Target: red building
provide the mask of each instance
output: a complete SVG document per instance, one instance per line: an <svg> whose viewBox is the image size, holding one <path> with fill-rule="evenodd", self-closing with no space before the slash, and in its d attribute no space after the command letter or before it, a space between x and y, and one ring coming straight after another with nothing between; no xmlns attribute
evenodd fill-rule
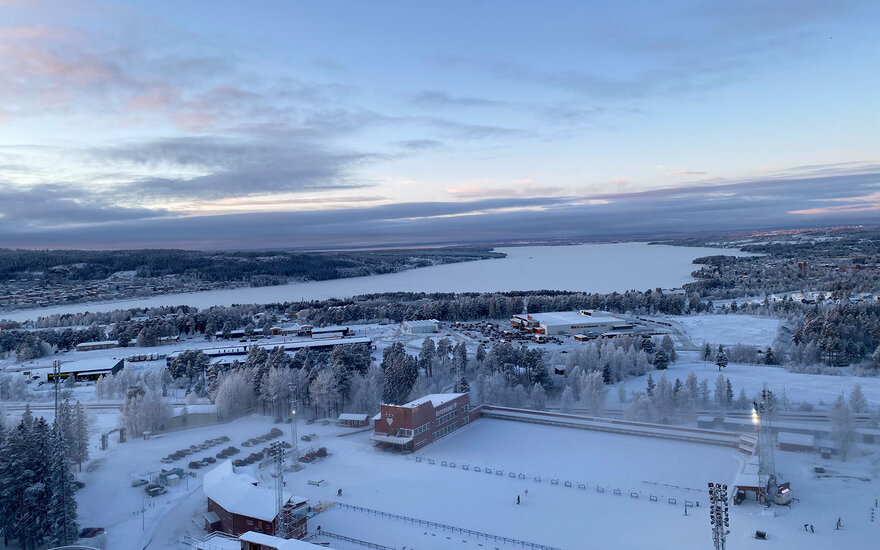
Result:
<svg viewBox="0 0 880 550"><path fill-rule="evenodd" d="M223 462L204 476L203 489L207 500L206 529L211 532L220 531L236 536L251 531L275 536L279 516L274 489L258 486L257 481L247 474L235 472L230 459ZM307 516L309 509L305 498L285 493L285 504L281 512L290 516L294 537L301 538L307 534Z"/></svg>
<svg viewBox="0 0 880 550"><path fill-rule="evenodd" d="M380 413L374 419L374 433L370 438L380 445L387 446L400 450L416 451L463 426L480 415L480 410L470 408L468 393L454 393L452 394L431 394L402 405L381 405Z"/></svg>

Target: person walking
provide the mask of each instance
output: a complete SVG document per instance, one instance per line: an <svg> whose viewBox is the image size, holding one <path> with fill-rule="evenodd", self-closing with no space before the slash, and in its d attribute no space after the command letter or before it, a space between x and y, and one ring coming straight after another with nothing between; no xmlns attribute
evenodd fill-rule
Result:
<svg viewBox="0 0 880 550"><path fill-rule="evenodd" d="M519 505L521 501L520 502L520 497L521 496L517 495L517 499L516 501L517 505Z"/></svg>
<svg viewBox="0 0 880 550"><path fill-rule="evenodd" d="M836 528L838 531L841 527L841 518L839 517L836 524Z"/></svg>
<svg viewBox="0 0 880 550"><path fill-rule="evenodd" d="M808 531L809 525L810 524L805 523L804 526L805 532Z"/></svg>
<svg viewBox="0 0 880 550"><path fill-rule="evenodd" d="M340 489L342 488L338 489L337 496L340 497L342 496L342 489Z"/></svg>
<svg viewBox="0 0 880 550"><path fill-rule="evenodd" d="M814 528L813 524L810 524L810 532L812 533L816 532L814 530Z"/></svg>

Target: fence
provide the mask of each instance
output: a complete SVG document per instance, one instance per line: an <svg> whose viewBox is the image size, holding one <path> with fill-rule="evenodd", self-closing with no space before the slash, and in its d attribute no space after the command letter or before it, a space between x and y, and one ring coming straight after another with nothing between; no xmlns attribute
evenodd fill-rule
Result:
<svg viewBox="0 0 880 550"><path fill-rule="evenodd" d="M366 513L380 517L402 521L423 526L472 536L523 547L535 550L561 550L561 549L541 544L481 532L469 529L457 527L441 523L423 520L380 511L362 507L339 502L335 502L335 506L341 509L347 509Z"/></svg>
<svg viewBox="0 0 880 550"><path fill-rule="evenodd" d="M549 480L551 485L569 488L575 487L585 491L590 485L594 486L597 493L605 493L606 487L597 482L586 483L582 482L573 482L569 480L560 483L560 479L551 477ZM653 486L660 489L665 488L686 493L691 492L703 493L698 489L678 485L641 480L641 484ZM426 463L432 465L439 463L442 467L456 468L456 462L452 461L420 456L415 456L416 463ZM504 470L487 466L472 466L473 471L479 473L494 474L498 476L504 476ZM650 494L650 502L659 502L664 498L668 504L677 504L677 497L684 497L683 493L676 496ZM526 480L527 476L521 472L508 471L507 477L511 479ZM637 499L642 491L629 489L630 496ZM539 475L533 475L532 479L537 483L541 483L545 480ZM469 471L471 467L463 462L460 467L462 471ZM613 495L622 495L622 489L614 488Z"/></svg>
<svg viewBox="0 0 880 550"><path fill-rule="evenodd" d="M352 543L375 550L397 550L393 547L386 546L379 544L370 542L323 530L315 534L318 536L324 536Z"/></svg>

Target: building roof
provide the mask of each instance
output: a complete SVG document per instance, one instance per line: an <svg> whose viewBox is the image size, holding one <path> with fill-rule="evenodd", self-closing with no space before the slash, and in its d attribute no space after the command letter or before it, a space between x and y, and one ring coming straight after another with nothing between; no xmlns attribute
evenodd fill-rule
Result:
<svg viewBox="0 0 880 550"><path fill-rule="evenodd" d="M308 542L296 539L285 539L253 531L249 531L239 536L239 540L252 543L258 544L265 547L275 548L278 550L302 550L319 548L319 546Z"/></svg>
<svg viewBox="0 0 880 550"><path fill-rule="evenodd" d="M578 312L568 311L570 312L552 312L529 314L529 316L532 320L545 325L577 325L600 324L610 324L623 322L623 319L611 316L593 315L583 315Z"/></svg>
<svg viewBox="0 0 880 550"><path fill-rule="evenodd" d="M417 399L400 406L405 407L415 407L430 402L435 408L440 406L459 397L466 395L466 393L452 393L448 394L430 394Z"/></svg>
<svg viewBox="0 0 880 550"><path fill-rule="evenodd" d="M367 414L347 413L343 413L339 415L339 420L350 421L365 421L369 419L369 415Z"/></svg>
<svg viewBox="0 0 880 550"><path fill-rule="evenodd" d="M786 432L780 431L777 436L777 440L779 444L785 444L813 447L815 438L811 435Z"/></svg>
<svg viewBox="0 0 880 550"><path fill-rule="evenodd" d="M215 468L204 475L203 488L205 496L213 501L228 512L267 521L273 521L277 514L274 489L252 485L245 477L234 472L231 459L221 463ZM285 492L285 502L290 501L297 503L304 502L308 499Z"/></svg>
<svg viewBox="0 0 880 550"><path fill-rule="evenodd" d="M404 321L403 324L412 327L433 327L440 323L435 319L430 319L428 320L414 320Z"/></svg>
<svg viewBox="0 0 880 550"><path fill-rule="evenodd" d="M77 344L77 347L96 346L117 346L120 342L117 340L106 340L104 341L100 341L84 342Z"/></svg>

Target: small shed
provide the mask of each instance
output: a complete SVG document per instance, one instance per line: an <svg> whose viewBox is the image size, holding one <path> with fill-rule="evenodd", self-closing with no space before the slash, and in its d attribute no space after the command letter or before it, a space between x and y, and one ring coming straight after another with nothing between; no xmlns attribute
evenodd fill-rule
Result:
<svg viewBox="0 0 880 550"><path fill-rule="evenodd" d="M815 439L813 435L784 432L780 431L778 434L777 439L780 451L812 452L814 448Z"/></svg>
<svg viewBox="0 0 880 550"><path fill-rule="evenodd" d="M364 427L368 426L369 420L370 418L368 414L354 413L343 413L339 415L338 421L340 426L353 427Z"/></svg>

